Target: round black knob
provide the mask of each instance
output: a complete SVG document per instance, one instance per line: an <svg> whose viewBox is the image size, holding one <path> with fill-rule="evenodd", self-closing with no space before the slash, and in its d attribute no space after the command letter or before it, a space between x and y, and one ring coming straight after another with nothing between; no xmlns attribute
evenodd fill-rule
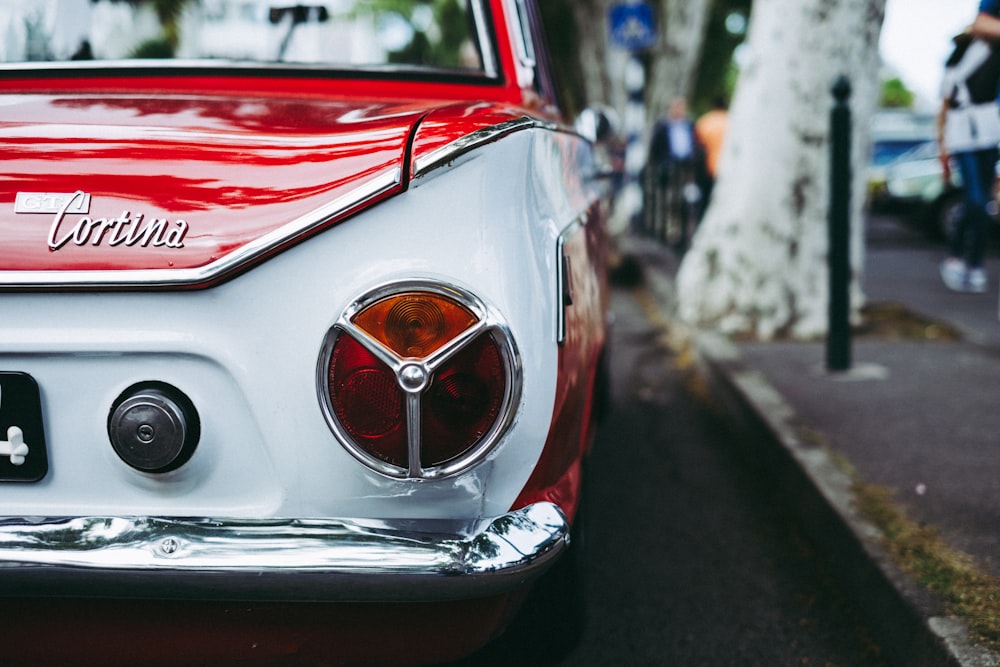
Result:
<svg viewBox="0 0 1000 667"><path fill-rule="evenodd" d="M147 384L132 386L115 401L108 420L108 431L112 446L118 455L124 462L142 472L161 473L177 469L192 456L200 435L200 427L197 413L191 401L178 390L168 385Z"/></svg>

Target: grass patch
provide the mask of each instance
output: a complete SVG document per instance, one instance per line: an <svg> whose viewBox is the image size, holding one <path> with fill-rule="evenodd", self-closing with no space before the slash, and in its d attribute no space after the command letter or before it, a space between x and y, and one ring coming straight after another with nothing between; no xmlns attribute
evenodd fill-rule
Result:
<svg viewBox="0 0 1000 667"><path fill-rule="evenodd" d="M981 571L972 557L949 546L934 527L913 521L895 500L890 489L863 481L849 460L829 445L823 435L812 433L813 442L825 448L834 464L850 477L859 511L881 531L883 545L894 563L920 585L943 599L949 612L962 618L968 626L971 640L992 651L1000 651L1000 579ZM805 440L807 435L801 427L797 432Z"/></svg>
<svg viewBox="0 0 1000 667"><path fill-rule="evenodd" d="M885 546L894 562L920 584L943 599L950 612L966 620L973 640L994 651L1000 650L1000 580L979 570L971 557L948 546L934 527L919 524L907 516L904 510L896 504L889 489L855 480L854 488L860 511L883 532Z"/></svg>
<svg viewBox="0 0 1000 667"><path fill-rule="evenodd" d="M980 570L971 557L949 546L934 527L916 523L895 501L890 490L863 481L851 463L828 444L821 434L799 425L796 431L805 444L824 447L838 467L851 477L858 510L882 532L884 546L895 564L923 587L943 599L950 613L960 617L966 622L972 641L992 651L1000 651L1000 580ZM956 341L962 338L961 333L949 324L919 315L898 304L871 304L863 309L864 325L855 329L855 334L869 338L897 340ZM649 320L661 333L659 342L675 352L677 368L683 372L686 389L709 407L721 411L705 378L697 369L696 353L685 336L670 335L670 325L659 304L646 290L637 289L632 292Z"/></svg>
<svg viewBox="0 0 1000 667"><path fill-rule="evenodd" d="M948 323L913 312L901 304L889 302L868 304L861 310L862 324L854 329L854 333L860 337L893 340L957 341L962 338L960 331Z"/></svg>

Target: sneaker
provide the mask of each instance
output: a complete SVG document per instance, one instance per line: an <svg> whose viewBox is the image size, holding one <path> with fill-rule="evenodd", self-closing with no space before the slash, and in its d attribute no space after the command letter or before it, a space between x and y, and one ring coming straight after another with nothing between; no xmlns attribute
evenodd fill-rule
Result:
<svg viewBox="0 0 1000 667"><path fill-rule="evenodd" d="M973 268L968 271L966 277L965 284L967 291L974 293L984 293L987 289L987 273L981 268Z"/></svg>
<svg viewBox="0 0 1000 667"><path fill-rule="evenodd" d="M965 263L959 259L949 258L940 264L940 274L943 282L948 289L959 292L965 291L966 273L967 273Z"/></svg>

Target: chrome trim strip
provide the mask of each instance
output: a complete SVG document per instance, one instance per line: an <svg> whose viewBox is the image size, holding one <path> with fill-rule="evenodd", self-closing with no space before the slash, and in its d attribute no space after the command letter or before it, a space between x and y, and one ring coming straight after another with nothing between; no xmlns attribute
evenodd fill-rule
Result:
<svg viewBox="0 0 1000 667"><path fill-rule="evenodd" d="M518 118L475 131L415 160L413 177L418 178L437 167L456 159L462 155L481 146L498 140L508 135L518 131L537 128L541 129L556 130L560 129L557 124L526 116Z"/></svg>
<svg viewBox="0 0 1000 667"><path fill-rule="evenodd" d="M498 83L499 74L489 75L487 71L394 64L347 65L328 63L319 64L233 60L226 58L184 59L119 59L63 61L24 61L0 63L0 75L7 73L29 76L41 72L56 74L64 72L68 74L98 70L111 74L119 72L128 75L146 71L170 76L182 70L243 75L252 75L262 73L300 75L304 78L324 78L330 81L336 81L346 75L356 77L358 73L384 77L388 80L397 79L419 81L429 79L445 79L467 84L493 85Z"/></svg>
<svg viewBox="0 0 1000 667"><path fill-rule="evenodd" d="M515 54L515 67L518 86L523 89L534 91L537 87L537 69L533 47L530 23L525 23L528 16L522 0L505 0L504 5L505 12L508 16L509 32L511 47Z"/></svg>
<svg viewBox="0 0 1000 667"><path fill-rule="evenodd" d="M483 68L486 75L491 78L497 78L499 75L499 69L496 62L495 51L495 45L493 41L493 37L485 16L486 12L483 6L482 0L478 0L470 3L474 19L479 45L480 56L483 60Z"/></svg>
<svg viewBox="0 0 1000 667"><path fill-rule="evenodd" d="M400 168L394 167L330 202L292 221L214 261L201 267L182 269L119 270L103 271L0 271L0 289L21 288L68 288L133 287L148 288L194 286L218 280L252 263L277 248L293 242L298 238L315 230L330 221L360 208L370 201L389 192L401 184L402 173Z"/></svg>
<svg viewBox="0 0 1000 667"><path fill-rule="evenodd" d="M515 23L512 35L516 54L521 68L532 75L537 63L533 45L529 38L531 34L530 26L525 23L527 14L523 4L523 0L507 0L507 7L511 17L511 21Z"/></svg>
<svg viewBox="0 0 1000 667"><path fill-rule="evenodd" d="M73 595L150 598L345 601L402 601L460 599L496 595L515 589L541 573L569 543L569 524L557 505L541 502L500 516L477 521L308 519L236 520L202 518L130 517L8 518L0 521L0 596L38 596Z"/></svg>
<svg viewBox="0 0 1000 667"><path fill-rule="evenodd" d="M585 226L586 215L581 215L568 224L559 234L556 241L556 310L556 341L558 345L564 345L566 338L566 309L570 304L566 302L567 288L571 286L569 273L569 266L568 259L565 255L565 247L567 239L579 231Z"/></svg>
<svg viewBox="0 0 1000 667"><path fill-rule="evenodd" d="M407 392L405 409L406 413L407 442L408 452L408 463L407 478L418 479L423 477L423 469L421 463L421 447L422 443L421 432L421 410L422 400L419 393Z"/></svg>
<svg viewBox="0 0 1000 667"><path fill-rule="evenodd" d="M564 302L564 296L568 277L566 273L566 264L564 252L567 230L560 234L556 243L556 293L555 297L556 327L556 343L561 346L565 343L566 335L566 306Z"/></svg>

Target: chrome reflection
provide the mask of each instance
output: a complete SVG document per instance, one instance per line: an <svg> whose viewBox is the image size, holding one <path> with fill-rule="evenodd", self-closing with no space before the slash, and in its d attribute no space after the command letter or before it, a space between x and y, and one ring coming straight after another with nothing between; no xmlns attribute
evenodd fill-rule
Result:
<svg viewBox="0 0 1000 667"><path fill-rule="evenodd" d="M145 517L85 517L0 520L0 594L71 595L313 600L394 600L455 599L500 594L541 573L568 543L569 525L558 506L542 502L493 518L476 521L426 520L375 521L338 519L234 520Z"/></svg>
<svg viewBox="0 0 1000 667"><path fill-rule="evenodd" d="M464 154L486 144L491 143L519 131L538 128L556 131L561 129L557 124L527 116L503 122L475 131L448 144L416 160L413 178L420 178L435 168L452 161Z"/></svg>

